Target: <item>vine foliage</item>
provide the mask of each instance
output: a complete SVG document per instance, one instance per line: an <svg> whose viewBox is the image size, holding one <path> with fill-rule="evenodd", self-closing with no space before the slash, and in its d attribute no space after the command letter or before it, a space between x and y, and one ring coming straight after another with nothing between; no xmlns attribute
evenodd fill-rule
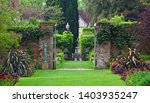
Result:
<svg viewBox="0 0 150 103"><path fill-rule="evenodd" d="M100 44L106 41L109 41L118 48L122 48L127 46L130 47L131 45L131 35L132 35L129 31L127 25L130 25L138 22L125 21L123 16L116 16L111 19L110 20L106 19L102 19L99 23L100 27L101 25L101 30L98 31L97 36L97 42Z"/></svg>
<svg viewBox="0 0 150 103"><path fill-rule="evenodd" d="M45 35L47 35L52 34L50 35L54 34L52 32L52 30L47 29L49 30L45 29L47 30L43 30L39 28L34 28L30 27L26 28L22 28L16 27L18 28L9 29L9 31L13 31L19 34L21 34L23 39L37 39L44 36Z"/></svg>

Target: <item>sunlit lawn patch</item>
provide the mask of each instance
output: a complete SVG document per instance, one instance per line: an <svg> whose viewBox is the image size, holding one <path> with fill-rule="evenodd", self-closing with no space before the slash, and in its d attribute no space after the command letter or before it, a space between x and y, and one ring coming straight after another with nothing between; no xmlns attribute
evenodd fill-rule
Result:
<svg viewBox="0 0 150 103"><path fill-rule="evenodd" d="M35 76L30 77L20 78L20 81L15 85L20 86L124 86L125 84L125 82L121 80L119 75L117 75L113 74L110 70L106 69L108 70L91 70L87 71L67 70L58 70L54 71L46 70L47 71L37 70L34 75Z"/></svg>

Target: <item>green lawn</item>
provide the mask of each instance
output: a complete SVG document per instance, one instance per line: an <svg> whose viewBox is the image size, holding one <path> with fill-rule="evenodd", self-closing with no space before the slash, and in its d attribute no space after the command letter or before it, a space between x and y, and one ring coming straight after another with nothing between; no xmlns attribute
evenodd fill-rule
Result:
<svg viewBox="0 0 150 103"><path fill-rule="evenodd" d="M150 55L142 55L142 58L145 60L150 60Z"/></svg>
<svg viewBox="0 0 150 103"><path fill-rule="evenodd" d="M82 68L93 69L94 67L93 63L89 61L65 61L61 64L57 65L57 69L61 69L66 68L64 69L69 68Z"/></svg>
<svg viewBox="0 0 150 103"><path fill-rule="evenodd" d="M53 71L47 70L43 71L38 69L32 77L20 78L19 82L15 85L20 86L123 86L125 85L124 81L121 80L119 75L112 74L112 72L111 71L107 69L108 70L88 70L84 71L72 70L57 70Z"/></svg>

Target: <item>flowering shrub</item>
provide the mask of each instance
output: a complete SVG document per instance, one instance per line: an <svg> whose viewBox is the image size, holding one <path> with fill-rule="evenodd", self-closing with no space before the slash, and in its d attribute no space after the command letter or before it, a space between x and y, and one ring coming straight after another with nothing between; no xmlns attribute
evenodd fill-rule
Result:
<svg viewBox="0 0 150 103"><path fill-rule="evenodd" d="M149 70L149 69L145 63L141 58L140 55L135 51L137 50L133 50L133 52L130 48L129 51L127 55L123 55L119 56L115 59L116 60L112 62L112 72L116 74L120 74L122 79L122 80L126 80L126 78L127 76L132 74L136 71L144 71Z"/></svg>
<svg viewBox="0 0 150 103"><path fill-rule="evenodd" d="M134 70L130 70L126 71L123 71L121 74L121 79L125 81L127 76L134 73Z"/></svg>
<svg viewBox="0 0 150 103"><path fill-rule="evenodd" d="M17 74L11 73L1 73L0 76L0 86L11 86L15 85L18 80L19 80L19 76Z"/></svg>

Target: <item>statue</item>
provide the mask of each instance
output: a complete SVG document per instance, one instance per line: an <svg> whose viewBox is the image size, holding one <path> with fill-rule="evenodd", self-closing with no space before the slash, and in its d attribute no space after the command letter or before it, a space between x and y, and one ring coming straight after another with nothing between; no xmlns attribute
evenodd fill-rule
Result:
<svg viewBox="0 0 150 103"><path fill-rule="evenodd" d="M68 22L66 26L67 31L70 31L70 26Z"/></svg>

